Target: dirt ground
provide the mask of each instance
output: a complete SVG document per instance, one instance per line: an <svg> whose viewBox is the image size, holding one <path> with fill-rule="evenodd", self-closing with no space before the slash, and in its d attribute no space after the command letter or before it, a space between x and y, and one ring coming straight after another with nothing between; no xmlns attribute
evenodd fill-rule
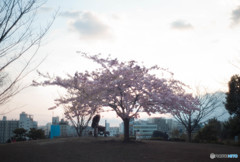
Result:
<svg viewBox="0 0 240 162"><path fill-rule="evenodd" d="M162 162L201 161L199 162L212 161L239 161L240 158L236 159L210 159L210 153L221 154L238 154L240 157L240 147L229 146L213 144L202 144L178 142L158 141L147 141L124 143L120 140L115 138L109 138L100 137L96 138L92 137L86 138L62 138L50 140L29 141L25 142L6 144L0 144L0 161L3 162L7 161L22 162L46 162L50 161L55 162L80 162L84 161L97 162L125 162L129 161L144 162L149 162L153 161Z"/></svg>

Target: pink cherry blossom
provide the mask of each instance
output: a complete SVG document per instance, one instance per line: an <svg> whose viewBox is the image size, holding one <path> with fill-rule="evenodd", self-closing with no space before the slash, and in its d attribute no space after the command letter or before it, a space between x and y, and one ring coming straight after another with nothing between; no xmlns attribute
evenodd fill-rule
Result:
<svg viewBox="0 0 240 162"><path fill-rule="evenodd" d="M124 122L124 140L129 141L129 123L130 119L139 117L139 112L145 112L149 115L156 113L171 113L173 114L181 112L188 113L197 110L198 100L194 98L191 94L186 93L185 89L189 87L179 81L172 78L174 74L165 69L155 66L148 68L142 65L138 65L136 61L121 62L116 59L106 58L102 58L98 55L90 56L84 53L83 56L101 65L102 67L92 72L85 71L84 73L75 73L75 75L65 79L59 77L51 78L48 76L46 81L37 85L57 85L66 88L68 93L64 96L56 100L56 106L63 105L65 106L65 114L68 119L75 117L79 117L89 116L91 118L94 113L101 111L103 107L111 107L116 113Z"/></svg>

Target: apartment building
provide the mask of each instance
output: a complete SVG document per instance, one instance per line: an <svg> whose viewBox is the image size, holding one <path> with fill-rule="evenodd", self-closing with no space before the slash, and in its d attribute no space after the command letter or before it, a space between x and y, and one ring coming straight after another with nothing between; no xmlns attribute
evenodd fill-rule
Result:
<svg viewBox="0 0 240 162"><path fill-rule="evenodd" d="M13 132L15 129L19 127L19 121L13 120L9 120L9 122L5 116L4 116L2 120L0 120L0 143L6 143L8 139L9 139L15 135Z"/></svg>

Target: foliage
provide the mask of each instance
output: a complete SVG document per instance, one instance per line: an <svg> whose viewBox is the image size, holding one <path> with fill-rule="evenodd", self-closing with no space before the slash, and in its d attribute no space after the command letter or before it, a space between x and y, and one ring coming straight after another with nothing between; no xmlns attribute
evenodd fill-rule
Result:
<svg viewBox="0 0 240 162"><path fill-rule="evenodd" d="M79 116L81 111L88 112L82 116L91 115L103 107L110 107L124 122L124 141L129 141L129 120L133 117L138 118L140 112L145 112L149 115L156 113L168 113L189 112L189 110L196 110L195 105L199 102L193 98L191 94L187 94L185 91L186 86L182 83L180 81L174 80L171 73L157 66L155 66L148 68L147 67L138 65L136 61L120 62L116 59L106 58L107 59L101 58L99 55L89 56L85 54L83 56L101 65L101 68L91 72L86 71L85 73L76 73L75 76L69 76L70 79L63 79L59 77L56 77L51 80L50 76L44 83L38 83L34 82L34 85L58 85L65 88L69 91L69 96L58 100L57 106L61 104L69 104L70 102L74 102L74 104L70 105L69 113L75 113L75 116ZM164 78L156 74L159 72L169 76L169 78Z"/></svg>
<svg viewBox="0 0 240 162"><path fill-rule="evenodd" d="M223 136L223 137L228 139L232 139L236 136L239 136L240 138L240 119L236 116L232 117L230 117L229 120L224 123Z"/></svg>
<svg viewBox="0 0 240 162"><path fill-rule="evenodd" d="M152 137L153 139L158 137L164 140L168 140L168 134L165 132L158 131L154 131L152 135Z"/></svg>
<svg viewBox="0 0 240 162"><path fill-rule="evenodd" d="M190 109L195 111L195 106L194 106L197 102L190 94L186 94L184 89L185 85L179 81L173 79L171 73L157 66L155 66L148 68L144 66L140 66L136 61L120 62L116 59L106 58L107 59L100 58L98 55L92 56L83 55L93 61L101 65L101 68L95 76L97 76L96 79L95 84L100 91L103 92L101 96L102 100L102 105L111 107L116 113L124 122L124 139L127 141L129 138L129 122L130 118L135 117L135 118L139 117L139 112L145 112L149 115L156 113L175 113L179 111L187 112ZM160 72L170 76L170 78L163 78L155 74Z"/></svg>
<svg viewBox="0 0 240 162"><path fill-rule="evenodd" d="M29 138L35 140L40 139L44 139L45 137L44 131L41 129L39 129L31 128L27 135Z"/></svg>
<svg viewBox="0 0 240 162"><path fill-rule="evenodd" d="M68 120L70 120L76 131L78 135L78 136L82 136L83 131L88 125L93 116L101 110L101 108L98 102L99 102L98 97L99 99L99 93L98 91L94 89L94 84L92 80L91 82L91 76L88 72L84 73L77 73L76 72L74 76L68 75L68 79L63 79L60 77L51 77L48 75L44 75L39 72L40 73L38 74L47 79L47 80L42 83L38 83L34 81L33 85L37 86L38 85L44 85L42 86L51 85L56 85L61 87L67 90L67 93L59 98L55 100L55 106L48 109L51 110L61 106L64 108L64 112L65 116Z"/></svg>
<svg viewBox="0 0 240 162"><path fill-rule="evenodd" d="M15 135L16 140L19 141L25 141L26 140L25 136L26 138L26 132L28 131L23 128L18 128L13 131L13 132Z"/></svg>
<svg viewBox="0 0 240 162"><path fill-rule="evenodd" d="M235 75L231 77L231 79L228 84L229 90L226 94L227 95L226 97L226 101L225 106L227 110L228 110L230 114L235 115L237 115L240 119L240 77L239 75Z"/></svg>
<svg viewBox="0 0 240 162"><path fill-rule="evenodd" d="M201 129L198 133L195 138L198 141L208 141L206 142L219 141L217 140L221 137L222 125L221 127L221 122L220 122L215 118L211 119L210 119L207 125L203 126L205 127Z"/></svg>
<svg viewBox="0 0 240 162"><path fill-rule="evenodd" d="M171 138L179 138L180 136L181 135L179 130L177 129L173 129L170 133Z"/></svg>

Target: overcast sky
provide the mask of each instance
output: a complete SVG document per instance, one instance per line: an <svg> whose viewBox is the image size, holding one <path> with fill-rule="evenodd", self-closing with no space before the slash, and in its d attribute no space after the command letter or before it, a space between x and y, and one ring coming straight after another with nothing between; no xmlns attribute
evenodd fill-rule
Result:
<svg viewBox="0 0 240 162"><path fill-rule="evenodd" d="M101 53L106 57L109 53L114 58L116 57L123 61L133 59L143 63L147 66L151 66L156 64L173 72L175 78L193 87L199 84L212 92L220 90L227 91L227 83L231 76L239 72L232 64L237 64L237 59L240 59L240 50L239 46L240 40L240 0L100 0L50 0L39 10L40 18L40 22L52 16L53 12L59 9L58 15L39 53L40 56L48 56L39 68L40 71L56 75L66 76L67 73L72 74L76 71L93 70L95 65L80 56L77 51L86 52L90 54L96 54ZM13 99L9 104L4 107L10 109L19 108L7 115L9 119L19 119L18 114L23 111L34 115L34 119L39 121L39 124L44 124L51 121L51 117L58 115L63 118L63 114L60 109L52 111L47 110L47 108L53 106L55 97L56 99L61 91L55 88L37 87L39 88L30 88L24 91ZM114 114L104 114L101 118L117 123L109 119L117 116ZM35 73L29 76L27 82L36 78Z"/></svg>

